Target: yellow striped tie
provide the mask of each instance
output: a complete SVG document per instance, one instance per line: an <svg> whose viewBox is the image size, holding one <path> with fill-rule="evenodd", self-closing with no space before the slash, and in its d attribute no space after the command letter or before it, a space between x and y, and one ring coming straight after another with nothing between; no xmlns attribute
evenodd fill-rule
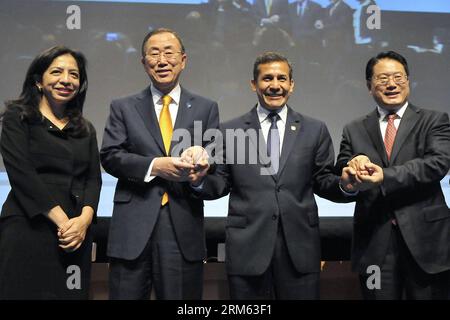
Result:
<svg viewBox="0 0 450 320"><path fill-rule="evenodd" d="M159 124L164 145L166 153L166 155L169 155L171 140L173 132L172 122L170 113L169 109L169 105L172 99L169 95L162 96L163 106L161 111L159 120ZM162 195L161 204L163 206L168 203L169 199L167 191Z"/></svg>

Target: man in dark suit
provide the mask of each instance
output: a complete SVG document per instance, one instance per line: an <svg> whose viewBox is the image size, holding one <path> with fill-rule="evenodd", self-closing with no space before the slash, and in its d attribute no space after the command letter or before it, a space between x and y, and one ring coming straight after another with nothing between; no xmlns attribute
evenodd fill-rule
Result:
<svg viewBox="0 0 450 320"><path fill-rule="evenodd" d="M289 7L288 0L255 0L253 4L253 11L257 21L258 26L256 27L255 34L253 41L253 45L257 47L265 46L269 43L276 47L284 47L293 46L294 44L292 39L288 32L289 28L288 18L289 20ZM278 41L276 45L273 45L274 41Z"/></svg>
<svg viewBox="0 0 450 320"><path fill-rule="evenodd" d="M254 65L252 88L257 94L259 103L248 113L224 124L223 131L227 138L225 149L225 164L217 166L216 172L203 180L201 193L204 197L214 198L230 194L228 217L226 229L226 261L231 299L315 299L319 298L320 247L319 220L314 193L333 200L343 200L344 196L339 188L339 177L334 175L334 154L331 138L325 124L296 112L285 104L294 88L291 65L286 58L276 53L268 52L258 57Z"/></svg>
<svg viewBox="0 0 450 320"><path fill-rule="evenodd" d="M325 8L324 21L324 26L327 32L328 39L327 40L332 43L329 47L334 48L333 44L344 41L342 39L352 39L353 27L352 28L353 14L353 9L343 0L330 0L330 4ZM344 33L340 35L339 33ZM348 43L343 43L346 45Z"/></svg>
<svg viewBox="0 0 450 320"><path fill-rule="evenodd" d="M321 36L320 32L323 27L324 9L316 2L309 0L298 0L289 4L289 18L291 26L291 34L297 44L303 51L307 46L310 42L315 44L321 41Z"/></svg>
<svg viewBox="0 0 450 320"><path fill-rule="evenodd" d="M354 190L351 186L348 191L360 190L356 198L352 253L352 264L355 271L359 272L363 294L366 299L446 299L448 295L450 260L450 212L445 202L440 182L450 169L450 126L448 114L419 108L408 102L409 92L409 72L406 59L395 51L381 53L369 60L366 69L367 86L376 103L376 109L367 115L350 123L344 128L337 168L342 168L348 164L358 172L355 178L363 183ZM375 183L377 187L366 190L365 182Z"/></svg>
<svg viewBox="0 0 450 320"><path fill-rule="evenodd" d="M170 141L182 131L192 133L195 121L201 124L203 133L207 128L218 128L218 108L217 103L191 93L179 85L179 77L186 64L186 53L181 40L175 32L167 29L157 29L147 34L142 45L142 63L151 80L151 85L138 94L115 100L111 104L111 112L106 125L101 153L102 164L107 172L118 178L114 201L114 208L110 228L107 253L110 258L110 299L149 299L153 284L157 299L202 299L203 263L206 252L205 248L202 201L191 197L192 192L189 182L195 184L195 180L188 180L193 169L203 172L208 166L194 168L192 164L184 163L180 157L172 156L174 143Z"/></svg>
<svg viewBox="0 0 450 320"><path fill-rule="evenodd" d="M324 27L323 32L323 45L327 54L324 55L322 67L328 71L328 81L334 85L336 83L343 83L348 80L349 74L349 65L352 65L354 58L354 54L353 19L353 9L343 0L330 0L330 5L325 8L323 23ZM331 52L333 59L328 59Z"/></svg>
<svg viewBox="0 0 450 320"><path fill-rule="evenodd" d="M303 71L303 68L308 68L310 64L315 64L320 63L320 55L322 47L324 9L316 2L309 0L298 0L289 4L289 11L290 33L297 47L294 65L298 64L302 66L303 73L310 74L318 71L312 70Z"/></svg>

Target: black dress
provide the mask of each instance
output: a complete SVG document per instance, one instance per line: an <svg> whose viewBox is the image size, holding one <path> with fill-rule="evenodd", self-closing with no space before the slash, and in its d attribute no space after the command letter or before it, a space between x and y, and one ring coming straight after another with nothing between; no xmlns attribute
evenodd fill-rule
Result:
<svg viewBox="0 0 450 320"><path fill-rule="evenodd" d="M58 246L57 228L45 215L51 208L60 205L69 218L80 216L83 206L91 206L96 213L101 186L101 176L95 128L89 123L89 133L81 137L72 136L74 125L70 121L62 131L45 118L41 121L21 120L18 110L8 110L4 117L0 144L2 156L11 186L11 190L2 208L0 219L0 299L88 299L90 275L92 236L89 230L81 247L73 253L67 253Z"/></svg>

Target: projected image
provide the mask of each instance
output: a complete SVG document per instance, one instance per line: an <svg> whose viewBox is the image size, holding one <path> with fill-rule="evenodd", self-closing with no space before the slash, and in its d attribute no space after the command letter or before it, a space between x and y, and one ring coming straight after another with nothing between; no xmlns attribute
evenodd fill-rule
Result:
<svg viewBox="0 0 450 320"><path fill-rule="evenodd" d="M0 94L3 101L18 94L23 73L33 57L45 48L62 43L79 49L87 55L89 62L90 87L86 110L87 116L93 119L100 134L107 116L109 103L112 98L136 92L148 81L140 63L141 40L147 31L162 26L176 29L184 40L188 56L188 66L182 83L191 90L213 98L219 102L222 119L226 121L241 113L242 108L249 108L256 102L249 88L252 64L256 55L266 50L275 50L286 54L294 64L295 93L290 102L294 109L326 121L337 146L343 125L348 121L345 114L355 116L364 114L374 106L367 92L363 74L364 65L371 56L382 50L397 50L406 56L411 65L412 99L416 104L447 111L450 60L449 56L450 34L449 4L445 1L419 1L327 0L316 1L304 0L254 0L250 2L245 0L173 1L163 4L149 1L20 1L7 0L2 2L0 25L5 32L0 55L0 67L10 77L1 79ZM68 4L79 5L81 22L80 29L69 30L66 25Z"/></svg>
<svg viewBox="0 0 450 320"><path fill-rule="evenodd" d="M187 54L187 66L182 77L182 85L190 90L218 101L221 119L225 121L240 115L256 104L255 96L249 86L255 56L266 50L280 51L290 59L294 67L295 92L288 102L294 110L324 121L330 130L337 153L343 126L351 120L366 114L376 106L369 95L364 78L364 68L368 59L383 50L396 50L406 57L410 65L411 101L418 106L448 112L450 81L450 3L446 1L330 0L277 0L107 1L24 1L3 0L0 9L0 27L3 33L0 54L0 67L4 76L0 78L0 96L2 101L18 97L25 72L34 56L44 49L57 44L62 44L81 50L88 59L89 88L85 105L85 116L95 124L100 143L112 99L141 91L149 82L141 64L141 41L148 31L162 26L177 30L184 42ZM74 4L80 8L80 28L71 29L67 28L67 7Z"/></svg>

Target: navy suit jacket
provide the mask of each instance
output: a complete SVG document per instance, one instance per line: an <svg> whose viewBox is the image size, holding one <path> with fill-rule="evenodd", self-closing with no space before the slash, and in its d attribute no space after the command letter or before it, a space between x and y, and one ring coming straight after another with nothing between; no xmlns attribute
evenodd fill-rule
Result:
<svg viewBox="0 0 450 320"><path fill-rule="evenodd" d="M340 171L355 154L366 154L372 162L384 168L384 182L378 187L364 192L360 192L356 198L352 253L353 269L365 274L369 265L381 265L386 254L392 229L391 220L395 218L410 252L418 264L425 272L433 274L450 269L450 212L446 204L440 183L450 168L450 126L448 114L419 108L409 104L400 123L395 140L390 160L388 161L379 126L379 118L376 110L365 116L350 123L344 128L340 151L337 161L337 166Z"/></svg>
<svg viewBox="0 0 450 320"><path fill-rule="evenodd" d="M151 162L154 158L166 156L151 93L150 86L138 94L112 101L110 115L106 124L103 142L100 154L102 165L107 172L118 178L114 199L114 208L109 233L107 254L111 257L133 260L139 256L150 238L161 208L161 200L163 193L168 191L171 219L181 252L187 261L196 261L204 259L206 253L204 235L203 202L193 196L193 192L187 182L173 182L157 177L148 183L143 182ZM201 121L203 133L208 128L218 128L219 120L217 103L189 92L182 87L179 107L174 128L174 136L177 129L184 128L193 133L194 121ZM172 140L171 149L176 143Z"/></svg>
<svg viewBox="0 0 450 320"><path fill-rule="evenodd" d="M287 29L288 24L289 14L288 10L289 10L288 0L272 0L272 4L271 11L268 16L266 8L265 0L255 0L253 4L253 11L258 20L258 24L262 18L269 18L274 15L278 15L280 19L274 26L279 27L283 29Z"/></svg>
<svg viewBox="0 0 450 320"><path fill-rule="evenodd" d="M258 163L254 164L247 158L244 164L237 164L237 148L242 148L242 143L235 143L233 152L228 151L223 165L218 165L215 173L206 177L202 191L209 197L218 197L230 193L228 215L226 227L226 260L228 273L238 275L260 275L267 269L272 258L277 237L279 219L281 222L289 253L296 271L306 273L320 271L320 254L321 256L318 210L314 197L314 193L329 199L346 201L338 185L339 177L334 175L334 152L331 138L324 123L302 115L289 108L278 175L262 175L261 170L265 168L261 161L260 149L266 150L265 143L258 149L258 140L263 137L255 137L251 132L259 131L261 128L255 107L250 112L223 125L223 129L243 129L247 134L246 147L247 155L258 155ZM226 147L230 150L230 143Z"/></svg>
<svg viewBox="0 0 450 320"><path fill-rule="evenodd" d="M308 1L304 12L303 16L299 16L297 12L298 4L297 2L291 3L289 5L289 15L291 27L291 33L295 40L304 40L305 37L317 37L316 41L320 41L319 36L322 30L318 30L315 26L316 21L325 19L324 18L325 9L320 6L320 5L313 1Z"/></svg>

